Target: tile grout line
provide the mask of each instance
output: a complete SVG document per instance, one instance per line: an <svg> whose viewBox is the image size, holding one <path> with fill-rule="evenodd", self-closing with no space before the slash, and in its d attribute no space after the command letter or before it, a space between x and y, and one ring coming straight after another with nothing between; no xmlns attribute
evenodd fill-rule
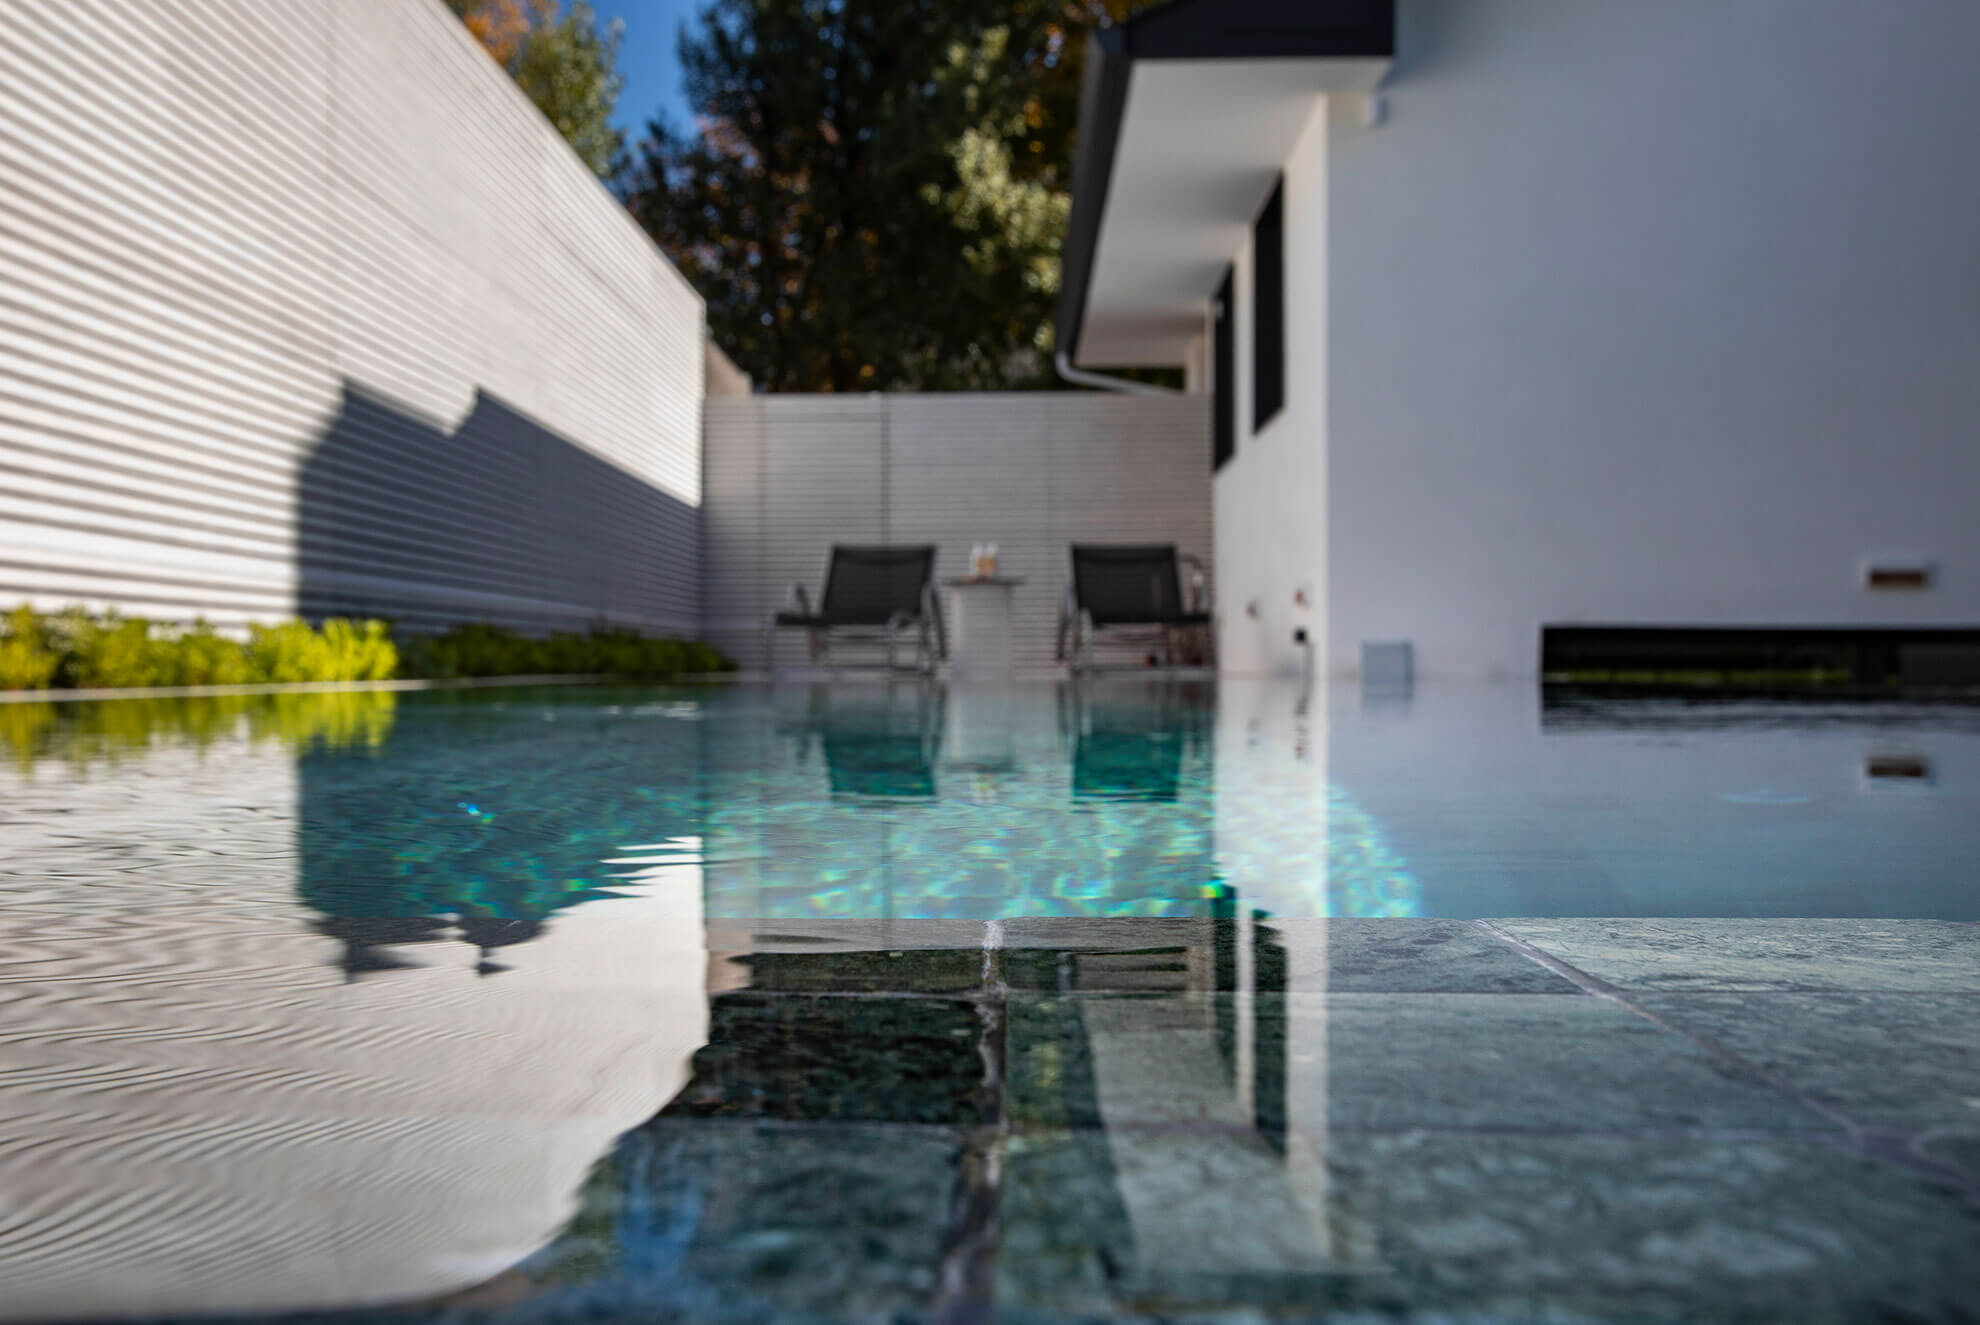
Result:
<svg viewBox="0 0 1980 1325"><path fill-rule="evenodd" d="M1920 1149L1914 1134L1898 1129L1873 1127L1815 1098L1786 1077L1749 1060L1716 1038L1682 1027L1635 1002L1626 991L1539 948L1489 920L1475 919L1468 923L1524 957L1573 984L1585 994L1608 1001L1627 1012L1694 1044L1720 1065L1753 1082L1784 1095L1843 1128L1845 1148L1864 1157L1904 1168L1960 1191L1969 1202L1980 1203L1980 1182L1962 1168L1937 1161Z"/></svg>

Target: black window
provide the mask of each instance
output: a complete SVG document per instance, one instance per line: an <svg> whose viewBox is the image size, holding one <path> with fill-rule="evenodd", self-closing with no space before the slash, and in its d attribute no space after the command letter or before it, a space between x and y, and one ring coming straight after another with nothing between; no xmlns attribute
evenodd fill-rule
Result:
<svg viewBox="0 0 1980 1325"><path fill-rule="evenodd" d="M1253 301L1254 329L1254 431L1261 429L1282 409L1285 394L1283 181L1281 177L1254 223L1254 288Z"/></svg>
<svg viewBox="0 0 1980 1325"><path fill-rule="evenodd" d="M1228 268L1214 296L1213 319L1212 407L1213 411L1213 471L1220 468L1235 455L1235 431L1233 270Z"/></svg>

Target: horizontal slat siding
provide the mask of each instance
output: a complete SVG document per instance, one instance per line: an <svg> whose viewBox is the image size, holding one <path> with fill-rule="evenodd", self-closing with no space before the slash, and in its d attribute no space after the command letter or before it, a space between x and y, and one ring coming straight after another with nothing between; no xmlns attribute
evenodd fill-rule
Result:
<svg viewBox="0 0 1980 1325"><path fill-rule="evenodd" d="M417 623L487 618L533 628L610 620L691 632L701 616L701 302L438 0L375 4L346 0L76 0L19 7L0 28L0 604L21 598L231 624L300 611L378 613Z"/></svg>
<svg viewBox="0 0 1980 1325"><path fill-rule="evenodd" d="M1074 541L1169 541L1208 560L1211 545L1208 406L1201 397L1160 398L1082 393L980 393L844 397L800 395L707 400L705 436L708 636L748 666L786 665L803 659L802 637L788 631L774 637L765 624L798 582L818 594L828 546L835 542L936 543L939 576L962 575L973 543L997 542L1002 572L1025 579L1015 595L1018 666L1032 668L1051 665L1058 609L1067 578L1067 546Z"/></svg>

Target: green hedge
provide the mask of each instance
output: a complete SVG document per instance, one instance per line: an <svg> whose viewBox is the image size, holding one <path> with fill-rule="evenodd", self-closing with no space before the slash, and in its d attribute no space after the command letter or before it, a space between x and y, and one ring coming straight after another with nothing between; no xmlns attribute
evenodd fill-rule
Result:
<svg viewBox="0 0 1980 1325"><path fill-rule="evenodd" d="M587 634L554 634L544 638L531 638L498 626L460 625L435 636L400 636L401 676L444 678L565 674L606 675L638 680L669 679L680 675L732 671L735 664L701 642L647 637L630 630L597 629Z"/></svg>
<svg viewBox="0 0 1980 1325"><path fill-rule="evenodd" d="M533 639L493 626L461 625L438 635L396 635L381 621L326 620L319 629L299 621L251 626L246 642L223 636L204 623L182 628L111 614L93 615L74 609L46 615L23 605L0 619L0 689L107 688L472 677L535 674L591 674L650 680L731 669L733 664L701 643L649 638L625 629Z"/></svg>

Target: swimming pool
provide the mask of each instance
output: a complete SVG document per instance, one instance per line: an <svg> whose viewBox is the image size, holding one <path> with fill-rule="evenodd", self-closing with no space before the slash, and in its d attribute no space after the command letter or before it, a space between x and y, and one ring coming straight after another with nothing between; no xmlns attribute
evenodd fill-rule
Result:
<svg viewBox="0 0 1980 1325"><path fill-rule="evenodd" d="M227 859L227 824L199 822L232 787L290 794L270 810L293 829L295 896L330 919L410 922L451 912L524 928L658 869L698 865L709 916L859 919L1213 915L1236 900L1278 916L1980 916L1969 860L1980 812L1980 709L1946 706L1560 701L1511 687L1435 692L1398 706L1340 692L1303 712L1287 687L1126 681L978 691L907 684L647 691L577 688L287 696L275 699L10 707L15 867L33 865L33 805L74 813L69 798L166 799L188 760L202 781L184 805L186 841L148 844L167 856L198 848ZM52 861L70 865L76 843L64 837Z"/></svg>
<svg viewBox="0 0 1980 1325"><path fill-rule="evenodd" d="M1506 687L1422 689L1413 699L1135 678L1002 689L869 684L633 690L585 686L0 707L0 987L9 1003L0 1091L0 1319L358 1310L503 1318L974 1318L993 1308L1055 1315L1416 1310L1705 1316L1771 1310L1829 1285L1838 1303L1923 1311L1964 1302L1979 1126L1980 708L1592 700Z"/></svg>

